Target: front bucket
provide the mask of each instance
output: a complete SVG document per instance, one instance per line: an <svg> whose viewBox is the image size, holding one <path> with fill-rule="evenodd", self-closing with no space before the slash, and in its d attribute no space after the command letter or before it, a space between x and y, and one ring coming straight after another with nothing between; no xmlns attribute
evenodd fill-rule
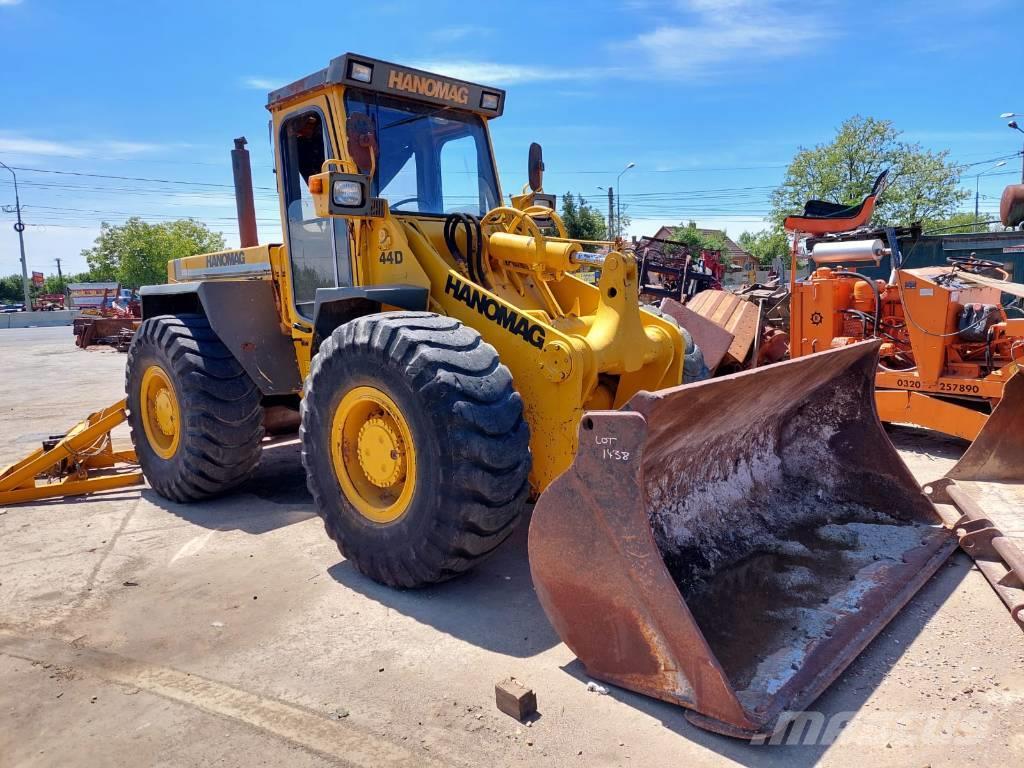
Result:
<svg viewBox="0 0 1024 768"><path fill-rule="evenodd" d="M770 733L781 712L802 709L828 686L948 557L956 543L884 434L872 403L877 343L867 342L717 379L635 396L621 411L589 412L581 422L576 460L538 499L529 533L530 566L539 599L557 632L595 678L691 708L690 719L702 727L735 736Z"/></svg>
<svg viewBox="0 0 1024 768"><path fill-rule="evenodd" d="M1010 610L1015 621L1024 629L1024 476L1024 377L1018 372L1007 381L1001 398L979 435L944 479L924 487L936 502L953 504L961 514L954 526L963 549L975 559L977 565Z"/></svg>

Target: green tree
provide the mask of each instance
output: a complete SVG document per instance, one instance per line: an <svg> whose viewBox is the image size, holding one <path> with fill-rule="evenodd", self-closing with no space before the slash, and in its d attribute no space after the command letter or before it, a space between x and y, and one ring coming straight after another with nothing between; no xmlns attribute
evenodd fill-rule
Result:
<svg viewBox="0 0 1024 768"><path fill-rule="evenodd" d="M569 237L584 240L604 240L607 236L607 223L599 211L587 204L582 195L576 196L571 192L567 192L562 199L561 215Z"/></svg>
<svg viewBox="0 0 1024 768"><path fill-rule="evenodd" d="M727 266L731 261L724 232L716 230L704 230L698 229L696 222L691 220L686 224L681 224L671 231L670 239L684 244L666 244L665 252L670 255L680 255L686 250L697 256L700 251L716 251L720 252L723 264Z"/></svg>
<svg viewBox="0 0 1024 768"><path fill-rule="evenodd" d="M24 299L22 287L22 275L18 273L6 277L0 278L0 302L5 303L22 303Z"/></svg>
<svg viewBox="0 0 1024 768"><path fill-rule="evenodd" d="M949 234L983 232L990 231L992 225L983 223L989 221L994 217L983 213L976 219L973 212L962 211L954 214L941 221L934 222L926 234L933 230L938 234ZM1002 226L996 225L999 230Z"/></svg>
<svg viewBox="0 0 1024 768"><path fill-rule="evenodd" d="M104 222L93 247L82 252L89 266L90 281L117 281L123 286L135 288L144 285L165 283L167 279L167 261L196 254L221 250L226 247L222 234L210 231L205 224L190 219L154 224L147 223L137 217L132 217L120 226Z"/></svg>
<svg viewBox="0 0 1024 768"><path fill-rule="evenodd" d="M788 236L780 229L770 229L753 233L744 231L739 237L738 244L754 257L762 267L769 268L776 257L788 259L790 252L790 242Z"/></svg>
<svg viewBox="0 0 1024 768"><path fill-rule="evenodd" d="M772 193L771 219L778 228L786 215L802 210L805 200L820 199L849 204L859 203L869 191L876 177L882 170L889 169L888 188L879 199L874 216L877 222L891 224L908 224L920 221L926 228L952 215L970 192L959 188L959 168L948 161L948 151L933 152L899 139L901 133L888 121L858 115L850 118L842 124L831 142L810 148L800 148L790 164L782 185Z"/></svg>

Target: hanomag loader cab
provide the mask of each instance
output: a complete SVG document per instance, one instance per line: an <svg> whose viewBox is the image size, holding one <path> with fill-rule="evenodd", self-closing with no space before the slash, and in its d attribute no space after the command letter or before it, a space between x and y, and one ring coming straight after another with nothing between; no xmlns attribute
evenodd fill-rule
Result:
<svg viewBox="0 0 1024 768"><path fill-rule="evenodd" d="M430 584L464 572L508 538L532 493L541 494L530 525L530 558L537 593L554 626L594 676L696 709L702 725L738 735L769 730L781 711L805 705L826 687L950 553L954 542L882 433L871 396L877 343L866 343L718 380L683 385L685 361L693 346L684 330L638 305L637 261L620 243L593 254L568 237L542 186L540 148L531 152L530 189L503 206L487 125L504 110L504 92L347 53L323 70L269 94L285 244L256 245L249 189L239 197L244 242L239 250L190 257L169 263L170 284L142 289L144 322L128 353L127 408L139 459L153 489L174 501L196 501L235 487L253 473L266 428L284 410L301 407L302 459L312 494L328 533L358 569L378 581L404 588ZM596 287L573 277L583 263L601 269ZM238 147L236 168L244 179L244 150Z"/></svg>

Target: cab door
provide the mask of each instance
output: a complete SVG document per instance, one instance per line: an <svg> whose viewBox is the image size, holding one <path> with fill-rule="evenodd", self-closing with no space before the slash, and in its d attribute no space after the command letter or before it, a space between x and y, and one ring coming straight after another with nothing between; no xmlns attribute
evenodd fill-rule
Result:
<svg viewBox="0 0 1024 768"><path fill-rule="evenodd" d="M287 112L280 120L276 138L280 169L279 186L283 222L291 269L292 299L298 315L312 323L316 289L352 285L351 245L348 226L344 218L317 218L309 188L309 177L320 172L325 159L337 157L325 99L320 98Z"/></svg>

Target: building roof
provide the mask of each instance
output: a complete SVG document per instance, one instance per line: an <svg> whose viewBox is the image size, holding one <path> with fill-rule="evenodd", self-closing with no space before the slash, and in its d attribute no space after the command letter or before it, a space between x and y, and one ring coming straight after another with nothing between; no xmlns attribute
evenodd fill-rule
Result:
<svg viewBox="0 0 1024 768"><path fill-rule="evenodd" d="M103 290L116 291L120 284L116 282L88 282L86 283L70 283L67 287L69 291L92 290Z"/></svg>
<svg viewBox="0 0 1024 768"><path fill-rule="evenodd" d="M697 227L697 231L705 235L720 235L725 238L726 246L726 253L731 259L733 263L741 262L752 259L752 255L725 234L722 230L703 228ZM652 237L662 239L672 239L672 232L678 227L663 225Z"/></svg>

